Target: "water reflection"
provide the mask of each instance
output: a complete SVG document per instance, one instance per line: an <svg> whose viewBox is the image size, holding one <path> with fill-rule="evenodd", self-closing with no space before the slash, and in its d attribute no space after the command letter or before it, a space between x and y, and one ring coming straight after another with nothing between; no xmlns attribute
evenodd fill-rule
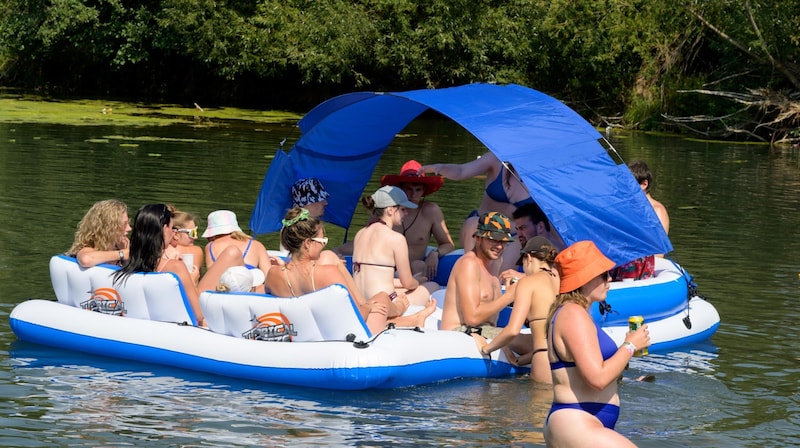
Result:
<svg viewBox="0 0 800 448"><path fill-rule="evenodd" d="M0 446L122 445L129 444L250 446L255 445L464 445L541 446L541 427L549 405L549 394L523 378L457 381L393 391L337 392L248 383L157 366L121 362L12 343L7 314L24 297L53 298L47 264L50 256L68 248L77 222L92 202L114 196L127 202L133 213L142 203L169 201L199 217L202 229L208 212L222 207L235 210L245 228L256 194L278 142L291 133L286 125L195 130L182 127L140 128L50 126L0 123L0 313L0 349L11 348L0 364ZM653 196L665 204L670 212L674 258L694 275L700 290L716 307L723 319L712 345L691 346L679 352L633 360L626 378L655 373L655 383L625 381L621 386L622 412L618 429L641 447L793 446L800 427L799 370L794 342L798 340L800 285L800 229L795 220L800 197L800 151L772 150L765 146L694 142L672 138L614 133L611 141L626 161L645 159L655 174ZM407 159L461 163L486 150L456 125L434 120L414 121L391 145L377 167L367 191L376 190L381 174L394 173ZM479 179L447 183L431 198L441 205L452 231L481 199L483 182ZM357 206L350 237L367 220L367 212ZM344 237L344 230L327 226L333 241ZM269 247L277 247L276 235L258 237Z"/></svg>

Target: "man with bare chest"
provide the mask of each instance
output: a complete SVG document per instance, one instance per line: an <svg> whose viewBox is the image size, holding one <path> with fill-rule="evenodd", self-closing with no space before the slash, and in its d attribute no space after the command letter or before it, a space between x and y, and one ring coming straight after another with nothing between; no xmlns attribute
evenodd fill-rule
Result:
<svg viewBox="0 0 800 448"><path fill-rule="evenodd" d="M426 176L416 174L421 166L416 160L410 160L403 165L399 175L386 175L382 177L381 182L383 186L388 185L396 186L402 189L410 201L417 205L417 209L409 209L400 226L394 229L404 235L408 243L412 274L422 274L429 279L434 279L437 273L439 257L453 251L455 247L446 225L442 210L436 203L424 201L426 197L436 191L442 186L444 179L440 176ZM437 247L428 253L428 247L433 237Z"/></svg>
<svg viewBox="0 0 800 448"><path fill-rule="evenodd" d="M490 212L482 215L479 219L477 230L474 235L476 247L458 259L454 265L447 285L440 329L462 331L469 334L478 333L487 338L493 338L501 330L495 326L499 311L513 301L515 284L510 286L506 293L502 295L499 279L490 272L490 264L501 256L507 243L512 241L510 221L505 215L497 212Z"/></svg>

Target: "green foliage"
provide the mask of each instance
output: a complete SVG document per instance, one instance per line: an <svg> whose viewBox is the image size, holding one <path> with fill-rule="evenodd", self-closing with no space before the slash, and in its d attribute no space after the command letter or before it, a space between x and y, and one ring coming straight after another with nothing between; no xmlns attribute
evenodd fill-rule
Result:
<svg viewBox="0 0 800 448"><path fill-rule="evenodd" d="M698 105L707 113L729 112L733 106L718 98L703 98L680 91L698 89L741 91L761 87L787 91L800 91L800 15L800 0L678 0L674 3L652 0L81 0L0 0L0 84L28 87L50 86L76 92L131 92L159 99L170 92L190 98L213 91L221 102L234 101L264 90L280 97L290 91L304 95L310 105L333 92L365 88L381 90L448 86L471 82L522 83L557 96L598 122L612 120L635 127L660 127L663 114L697 114Z"/></svg>

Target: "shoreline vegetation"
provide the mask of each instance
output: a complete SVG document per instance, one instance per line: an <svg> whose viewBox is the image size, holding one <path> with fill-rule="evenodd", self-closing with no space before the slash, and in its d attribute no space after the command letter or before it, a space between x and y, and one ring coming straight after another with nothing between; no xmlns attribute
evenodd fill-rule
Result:
<svg viewBox="0 0 800 448"><path fill-rule="evenodd" d="M454 0L411 2L404 0L283 0L241 0L222 2L203 0L161 0L153 2L68 0L56 1L0 0L0 88L39 95L44 103L59 98L88 103L87 122L98 121L91 108L110 111L98 119L144 121L156 115L213 125L216 119L226 119L228 108L242 108L242 120L280 119L255 110L286 110L302 114L327 98L355 91L400 91L454 86L473 82L518 83L557 97L599 128L670 132L710 139L753 141L799 146L800 138L800 0L637 1L609 0L600 3L588 0L466 2ZM143 111L121 113L120 103L134 104ZM148 104L180 104L175 109L164 106L147 113Z"/></svg>
<svg viewBox="0 0 800 448"><path fill-rule="evenodd" d="M293 125L303 116L292 112L278 111L264 111L229 107L205 108L196 103L188 106L172 104L150 104L116 101L76 99L62 100L32 95L12 94L0 90L0 123L37 123L79 126L155 126L186 125L198 127L230 126L239 123L257 124L262 123L289 123Z"/></svg>

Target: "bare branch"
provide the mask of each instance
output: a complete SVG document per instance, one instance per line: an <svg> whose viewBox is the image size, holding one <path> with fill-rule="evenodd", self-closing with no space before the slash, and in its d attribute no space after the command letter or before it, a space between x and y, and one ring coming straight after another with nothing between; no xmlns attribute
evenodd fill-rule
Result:
<svg viewBox="0 0 800 448"><path fill-rule="evenodd" d="M763 64L767 62L763 58L749 50L747 47L712 24L693 8L689 8L689 11L708 28L716 33L726 41L752 58Z"/></svg>
<svg viewBox="0 0 800 448"><path fill-rule="evenodd" d="M715 135L719 136L742 135L761 141L774 143L792 143L800 140L797 136L800 132L800 103L790 95L766 89L752 89L745 93L697 89L680 91L684 93L697 93L722 97L743 105L738 111L722 116L711 116L699 115L684 117L679 117L662 114L663 118L680 127L705 136ZM747 113L752 108L758 108L758 120L744 119L738 119L737 117L753 116L753 112ZM689 124L705 123L710 126L704 131L699 130ZM730 122L736 123L731 126Z"/></svg>
<svg viewBox="0 0 800 448"><path fill-rule="evenodd" d="M782 74L796 89L800 90L800 80L791 69L783 61L774 59L769 51L760 29L757 24L748 0L745 5L751 25L759 40L760 46L766 55L767 59L752 51L746 46L711 23L692 7L688 8L689 12L692 14L708 28L717 34L723 39L761 64L769 64Z"/></svg>

